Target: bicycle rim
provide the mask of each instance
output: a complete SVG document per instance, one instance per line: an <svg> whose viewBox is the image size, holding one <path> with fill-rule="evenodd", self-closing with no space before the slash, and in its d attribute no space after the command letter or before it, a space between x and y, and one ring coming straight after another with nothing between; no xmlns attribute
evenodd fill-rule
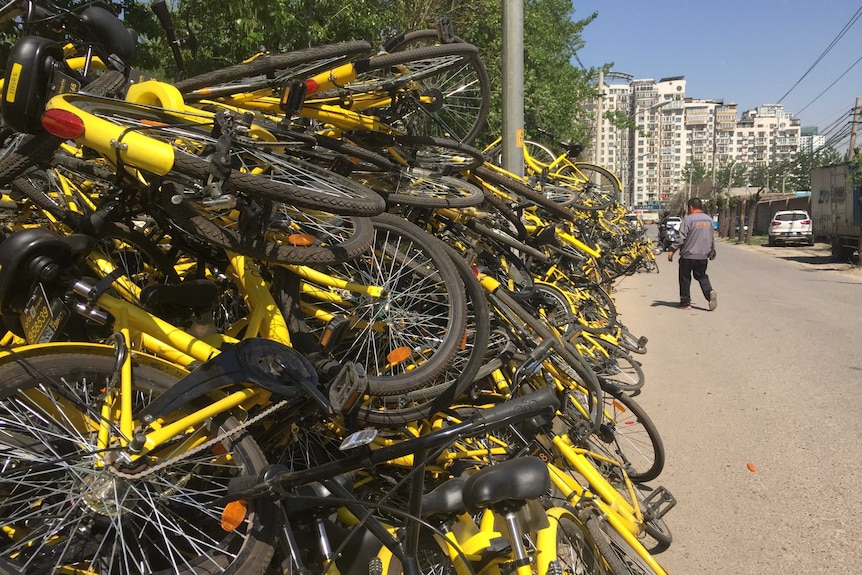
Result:
<svg viewBox="0 0 862 575"><path fill-rule="evenodd" d="M151 574L184 573L262 573L273 551L267 540L271 518L260 515L266 511L252 503L244 524L228 534L220 526L221 508L213 504L225 491L232 476L263 469L265 461L250 437L236 436L219 444L223 449L207 450L138 479L126 479L114 473L95 443L104 389L114 373L113 349L99 351L34 355L11 363L7 358L0 383L0 417L4 430L0 499L5 537L0 540L0 556L23 573L72 572ZM179 373L168 373L143 365L135 365L133 405L140 406L175 382ZM213 434L228 430L237 424L231 417L212 427Z"/></svg>

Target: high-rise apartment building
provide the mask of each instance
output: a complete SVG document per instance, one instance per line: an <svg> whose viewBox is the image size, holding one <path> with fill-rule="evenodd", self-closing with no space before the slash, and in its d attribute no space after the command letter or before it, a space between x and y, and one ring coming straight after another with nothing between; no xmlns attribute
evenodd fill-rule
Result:
<svg viewBox="0 0 862 575"><path fill-rule="evenodd" d="M691 193L690 186L683 176L684 167L697 161L713 174L732 161L752 167L781 161L799 150L801 145L800 122L778 105L765 105L745 112L738 119L736 103L725 104L722 100L695 99L686 96L686 82L684 76L668 77L656 81L652 79L635 79L627 74L609 73L603 81L601 102L594 103L593 112L601 111L603 118L597 123L592 156L595 161L617 173L623 185L623 203L630 206L656 204L668 201L679 192ZM608 112L623 114L632 119L637 129L617 128L604 116Z"/></svg>
<svg viewBox="0 0 862 575"><path fill-rule="evenodd" d="M812 154L824 148L826 144L826 136L819 134L819 128L816 126L801 127L800 146L800 151L807 154Z"/></svg>

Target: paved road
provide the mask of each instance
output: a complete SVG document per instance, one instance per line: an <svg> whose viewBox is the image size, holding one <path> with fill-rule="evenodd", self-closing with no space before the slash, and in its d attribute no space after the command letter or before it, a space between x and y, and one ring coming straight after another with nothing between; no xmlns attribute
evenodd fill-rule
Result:
<svg viewBox="0 0 862 575"><path fill-rule="evenodd" d="M694 284L692 311L675 309L678 300L677 265L658 255L661 274L638 274L622 281L615 296L624 322L635 334L649 337L648 352L642 356L647 383L638 398L659 427L667 450L667 466L655 484L663 484L678 498L678 505L665 517L675 537L672 547L658 558L672 575L862 573L862 318L862 274L838 271L846 267L829 261L827 250L756 247L719 243L717 261L710 263L710 276L719 294L718 310L710 313Z"/></svg>

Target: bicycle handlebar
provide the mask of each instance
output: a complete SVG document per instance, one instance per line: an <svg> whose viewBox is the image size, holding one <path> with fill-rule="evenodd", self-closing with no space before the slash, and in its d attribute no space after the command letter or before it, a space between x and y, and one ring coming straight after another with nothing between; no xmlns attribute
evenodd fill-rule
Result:
<svg viewBox="0 0 862 575"><path fill-rule="evenodd" d="M180 42L176 37L170 13L165 0L151 0L151 9L157 17L165 33L173 55L177 68L177 72L175 81L181 80L184 75L184 64L180 48Z"/></svg>
<svg viewBox="0 0 862 575"><path fill-rule="evenodd" d="M286 495L286 489L297 485L311 483L396 459L402 457L449 444L459 438L484 433L503 426L522 422L541 415L553 415L562 405L556 389L549 386L528 394L514 398L491 408L481 409L469 419L459 424L372 451L361 449L361 453L350 455L343 459L300 471L285 470L273 473L271 465L257 475L236 477L230 481L227 493L218 503L224 503L235 500L265 497L278 497Z"/></svg>

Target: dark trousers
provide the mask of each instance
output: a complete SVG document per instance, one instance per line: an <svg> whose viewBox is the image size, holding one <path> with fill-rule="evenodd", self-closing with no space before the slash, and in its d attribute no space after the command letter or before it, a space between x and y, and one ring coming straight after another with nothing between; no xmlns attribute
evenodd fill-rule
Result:
<svg viewBox="0 0 862 575"><path fill-rule="evenodd" d="M680 303L690 303L691 299L690 289L692 276L698 281L705 297L708 301L712 287L707 273L708 260L680 258L679 263L679 273Z"/></svg>

